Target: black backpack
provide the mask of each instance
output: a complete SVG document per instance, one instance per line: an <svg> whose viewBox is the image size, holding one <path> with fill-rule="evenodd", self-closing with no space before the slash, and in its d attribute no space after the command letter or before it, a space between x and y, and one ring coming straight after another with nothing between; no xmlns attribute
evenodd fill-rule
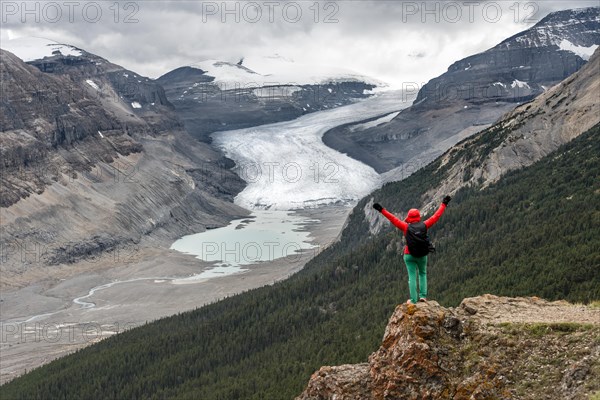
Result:
<svg viewBox="0 0 600 400"><path fill-rule="evenodd" d="M427 233L427 228L424 222L417 222L415 223L408 224L408 228L405 235L408 248L411 255L417 257L427 256L427 254L435 252L435 248L432 243Z"/></svg>

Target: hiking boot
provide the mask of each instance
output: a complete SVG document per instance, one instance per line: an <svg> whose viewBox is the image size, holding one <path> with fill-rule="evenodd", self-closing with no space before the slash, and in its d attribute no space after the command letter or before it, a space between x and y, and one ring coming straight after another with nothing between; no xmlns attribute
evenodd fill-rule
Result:
<svg viewBox="0 0 600 400"><path fill-rule="evenodd" d="M406 302L406 304L413 304L411 300L412 299L408 299Z"/></svg>
<svg viewBox="0 0 600 400"><path fill-rule="evenodd" d="M419 302L427 302L427 299L425 298L421 298L420 297Z"/></svg>

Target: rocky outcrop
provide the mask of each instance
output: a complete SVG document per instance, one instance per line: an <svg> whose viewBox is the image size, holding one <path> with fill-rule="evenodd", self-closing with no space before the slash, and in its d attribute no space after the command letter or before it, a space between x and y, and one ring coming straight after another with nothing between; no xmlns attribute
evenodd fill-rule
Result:
<svg viewBox="0 0 600 400"><path fill-rule="evenodd" d="M600 7L577 10L568 10L552 13L531 28L507 39L491 49L456 62L450 66L447 72L432 80L422 87L413 105L403 111L391 121L369 129L355 129L351 126L337 128L325 134L324 143L370 165L379 172L388 172L387 181L400 180L408 175L407 168L413 171L429 163L453 145L493 124L504 114L519 104L535 98L580 69L600 42Z"/></svg>
<svg viewBox="0 0 600 400"><path fill-rule="evenodd" d="M355 399L542 399L583 399L599 387L600 367L597 356L600 349L600 309L583 306L575 306L565 302L550 302L537 298L510 298L485 295L480 297L465 299L458 308L444 308L434 301L424 303L399 305L389 320L380 348L370 355L367 364L324 367L313 374L306 389L296 400Z"/></svg>
<svg viewBox="0 0 600 400"><path fill-rule="evenodd" d="M313 374L304 393L297 400L335 399L338 400L352 400L361 399L368 400L373 398L371 391L369 364L367 363L353 365L331 366L323 367Z"/></svg>

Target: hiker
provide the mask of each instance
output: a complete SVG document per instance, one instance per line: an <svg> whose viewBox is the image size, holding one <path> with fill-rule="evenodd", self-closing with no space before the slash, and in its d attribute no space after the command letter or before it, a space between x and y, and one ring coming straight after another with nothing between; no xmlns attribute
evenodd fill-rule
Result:
<svg viewBox="0 0 600 400"><path fill-rule="evenodd" d="M377 203L373 204L373 208L380 212L398 228L402 231L406 239L407 244L404 248L404 261L408 270L410 298L407 303L417 304L417 300L422 302L427 301L427 255L433 248L427 234L427 230L436 223L444 212L451 199L451 196L445 196L438 210L428 219L424 222L421 222L421 215L418 209L410 209L404 222L399 219ZM417 274L418 272L419 290L419 296L417 299Z"/></svg>

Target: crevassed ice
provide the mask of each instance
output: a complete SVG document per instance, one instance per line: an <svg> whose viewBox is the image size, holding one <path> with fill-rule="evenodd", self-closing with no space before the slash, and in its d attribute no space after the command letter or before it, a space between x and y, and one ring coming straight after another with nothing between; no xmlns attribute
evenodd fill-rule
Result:
<svg viewBox="0 0 600 400"><path fill-rule="evenodd" d="M228 157L235 161L237 174L248 183L246 187L235 199L235 203L247 209L268 209L289 210L337 203L350 204L367 195L382 184L382 179L374 169L335 150L326 146L322 141L322 135L333 127L374 117L387 115L409 106L413 98L404 98L399 92L382 94L351 105L305 115L295 120L239 130L220 132L213 134L214 144L220 147Z"/></svg>

